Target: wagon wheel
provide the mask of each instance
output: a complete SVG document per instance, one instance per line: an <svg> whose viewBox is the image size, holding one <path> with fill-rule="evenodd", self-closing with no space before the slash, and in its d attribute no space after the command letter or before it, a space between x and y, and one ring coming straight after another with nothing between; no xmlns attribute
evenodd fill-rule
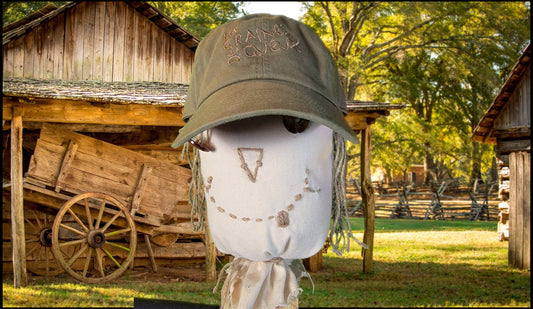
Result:
<svg viewBox="0 0 533 309"><path fill-rule="evenodd" d="M26 245L26 266L29 271L35 274L48 277L49 276L56 276L64 271L56 261L52 252L51 243L52 245L52 224L53 216L43 212L43 213L32 210L25 210L26 213L24 217L25 223Z"/></svg>
<svg viewBox="0 0 533 309"><path fill-rule="evenodd" d="M78 195L69 200L62 206L57 215L52 228L52 250L59 264L73 277L80 281L90 283L100 283L112 280L118 277L126 270L133 259L137 242L137 235L134 222L126 207L119 201L111 196L101 193L90 192ZM74 254L69 254L69 248L75 248L80 245ZM73 219L70 223L68 217Z"/></svg>

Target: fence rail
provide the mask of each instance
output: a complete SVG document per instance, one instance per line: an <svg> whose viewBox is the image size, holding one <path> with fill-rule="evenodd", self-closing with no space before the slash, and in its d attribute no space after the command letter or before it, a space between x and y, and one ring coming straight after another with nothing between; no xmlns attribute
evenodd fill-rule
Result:
<svg viewBox="0 0 533 309"><path fill-rule="evenodd" d="M480 185L477 181L464 192L458 192L456 185L445 195L449 183L443 181L438 188L416 188L412 185L407 186L394 183L395 192L391 190L378 190L375 201L375 216L383 218L395 218L432 219L444 220L448 219L461 220L486 220L497 221L499 212L498 208L497 187L496 183L491 183ZM359 184L357 180L352 180L347 188L348 202L347 207L351 216L362 216L362 210Z"/></svg>

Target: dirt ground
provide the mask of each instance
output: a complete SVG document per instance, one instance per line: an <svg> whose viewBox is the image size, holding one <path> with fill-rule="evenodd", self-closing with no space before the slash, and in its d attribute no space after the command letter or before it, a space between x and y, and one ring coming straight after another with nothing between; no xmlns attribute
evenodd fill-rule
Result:
<svg viewBox="0 0 533 309"><path fill-rule="evenodd" d="M141 283L152 282L157 283L180 282L200 282L205 281L205 268L203 264L188 264L183 266L172 266L174 265L158 266L157 272L153 272L150 266L137 266L133 269L129 269L118 278L111 282L119 284L137 282ZM77 281L65 272L53 277L49 278L50 282L54 282ZM35 275L28 271L28 282L31 283L41 282L46 279L44 276ZM13 272L4 272L2 276L3 278L3 282L13 282Z"/></svg>
<svg viewBox="0 0 533 309"><path fill-rule="evenodd" d="M130 282L167 282L171 281L178 282L197 281L195 282L205 281L206 277L204 264L193 264L195 265L177 266L158 266L157 272L153 272L152 267L136 267L132 270L129 270L113 282L119 283Z"/></svg>

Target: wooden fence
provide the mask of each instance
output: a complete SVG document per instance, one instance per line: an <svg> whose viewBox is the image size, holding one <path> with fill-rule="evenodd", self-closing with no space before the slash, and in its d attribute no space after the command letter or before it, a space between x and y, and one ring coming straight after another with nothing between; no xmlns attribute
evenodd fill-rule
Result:
<svg viewBox="0 0 533 309"><path fill-rule="evenodd" d="M500 201L497 198L497 187L494 183L481 186L475 185L459 193L456 187L449 191L455 191L447 194L448 183L442 182L438 188L432 190L429 188L419 188L415 189L412 185L408 186L395 184L395 186L386 193L376 194L375 216L379 218L437 219L442 220L450 219L457 220L484 220L497 221L499 212L498 205ZM351 216L362 216L361 200L359 190L358 182L354 182L347 188L348 202L348 208Z"/></svg>

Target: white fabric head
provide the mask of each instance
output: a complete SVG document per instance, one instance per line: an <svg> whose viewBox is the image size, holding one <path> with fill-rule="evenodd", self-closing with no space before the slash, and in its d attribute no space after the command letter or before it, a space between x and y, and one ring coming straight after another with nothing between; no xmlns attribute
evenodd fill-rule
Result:
<svg viewBox="0 0 533 309"><path fill-rule="evenodd" d="M222 252L255 261L266 261L275 258L296 259L309 257L322 248L329 230L332 198L332 130L325 126L311 122L303 133L291 133L284 127L281 116L262 116L237 121L218 126L203 133L203 137L215 150L211 152L200 151L201 169L204 184L209 228L216 247Z"/></svg>

